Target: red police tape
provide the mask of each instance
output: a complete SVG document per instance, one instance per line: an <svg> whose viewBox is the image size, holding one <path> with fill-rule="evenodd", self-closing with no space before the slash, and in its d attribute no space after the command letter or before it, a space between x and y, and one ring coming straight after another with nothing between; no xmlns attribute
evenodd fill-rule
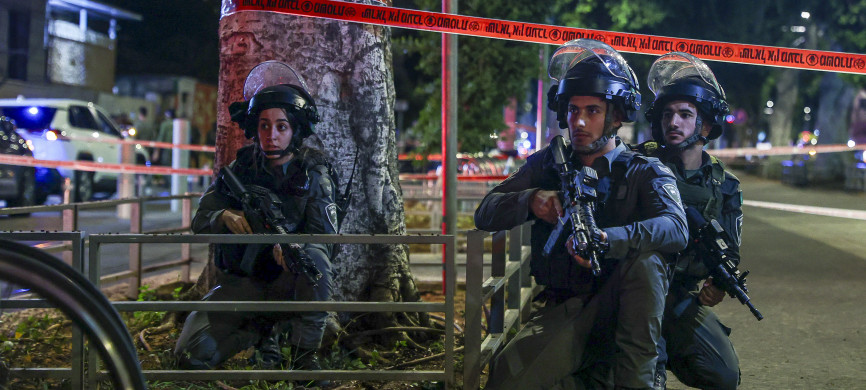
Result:
<svg viewBox="0 0 866 390"><path fill-rule="evenodd" d="M267 11L302 16L454 34L559 45L574 39L589 38L605 42L620 51L627 52L658 55L673 51L687 52L703 59L746 64L861 74L866 74L866 55L858 54L709 41L566 27L483 18L329 0L227 0L224 4L223 16L242 11Z"/></svg>
<svg viewBox="0 0 866 390"><path fill-rule="evenodd" d="M866 150L866 145L857 145L853 146L841 145L809 145L807 146L795 146L762 148L747 148L725 149L708 149L707 152L718 157L732 157L755 156L784 155L796 155L841 152L859 150Z"/></svg>
<svg viewBox="0 0 866 390"><path fill-rule="evenodd" d="M130 164L113 164L79 160L75 161L67 161L45 160L28 157L0 154L0 164L53 168L64 168L83 171L93 171L127 173L133 174L137 173L167 175L174 174L196 176L211 176L214 172L210 169L200 169L186 168L174 169L170 167L158 167Z"/></svg>
<svg viewBox="0 0 866 390"><path fill-rule="evenodd" d="M98 138L76 137L66 136L67 139L84 141L89 142L94 142L130 145L140 145L144 147L148 147L168 149L176 148L177 149L215 153L215 146L185 144L175 144L167 142L162 142L139 140L124 140L113 138Z"/></svg>
<svg viewBox="0 0 866 390"><path fill-rule="evenodd" d="M211 176L214 172L210 169L160 167L129 164L114 164L80 160L72 161L43 160L29 157L0 154L0 164L53 168L62 168L85 171L97 171L139 174L148 174L169 175L174 174L196 176ZM866 150L866 145L849 146L845 145L815 145L813 146L792 146L765 148L711 149L706 151L718 157L734 157L780 155L794 155L828 153L862 150ZM489 181L503 181L508 176L498 175L459 175L457 180L466 182ZM435 174L400 174L400 180L438 180L439 176Z"/></svg>

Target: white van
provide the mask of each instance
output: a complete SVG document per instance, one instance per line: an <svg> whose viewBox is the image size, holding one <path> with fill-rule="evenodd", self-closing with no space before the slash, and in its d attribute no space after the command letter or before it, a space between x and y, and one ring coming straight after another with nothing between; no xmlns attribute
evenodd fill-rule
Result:
<svg viewBox="0 0 866 390"><path fill-rule="evenodd" d="M20 135L32 143L33 155L35 159L67 161L83 160L109 164L116 164L120 162L121 144L104 142L106 140L119 140L124 138L118 125L113 121L105 110L91 102L68 99L0 99L0 115L7 116L15 121ZM96 191L111 193L115 192L118 173L112 172L77 172L63 167L56 170L62 178L70 178L77 181L78 185L73 192L75 201L89 200ZM141 165L149 165L149 159L145 149L135 145L135 163Z"/></svg>

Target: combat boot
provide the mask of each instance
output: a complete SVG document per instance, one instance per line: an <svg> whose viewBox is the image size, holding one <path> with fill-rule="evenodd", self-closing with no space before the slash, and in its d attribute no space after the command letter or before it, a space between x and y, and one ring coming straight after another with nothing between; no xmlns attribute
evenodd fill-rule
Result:
<svg viewBox="0 0 866 390"><path fill-rule="evenodd" d="M665 365L663 364L657 364L656 370L654 375L654 379L653 390L666 390L666 377L667 379Z"/></svg>
<svg viewBox="0 0 866 390"><path fill-rule="evenodd" d="M280 368L280 366L283 362L283 358L280 345L281 333L276 325L268 337L263 338L257 346L255 351L255 355L251 358L251 364L266 370Z"/></svg>
<svg viewBox="0 0 866 390"><path fill-rule="evenodd" d="M299 370L303 370L320 371L322 368L319 358L318 353L316 349L310 349L295 347L296 351L293 355L292 369ZM318 387L326 388L331 386L331 381L326 379L321 380L300 380L296 382L306 388Z"/></svg>

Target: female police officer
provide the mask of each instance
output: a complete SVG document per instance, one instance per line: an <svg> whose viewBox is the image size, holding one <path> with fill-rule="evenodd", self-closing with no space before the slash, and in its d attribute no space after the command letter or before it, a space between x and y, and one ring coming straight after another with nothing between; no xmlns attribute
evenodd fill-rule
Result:
<svg viewBox="0 0 866 390"><path fill-rule="evenodd" d="M321 151L303 145L304 139L313 135L315 123L319 121L316 107L301 78L286 64L270 61L253 68L245 83L245 101L230 105L232 120L241 126L247 138L252 138L253 144L240 148L229 168L246 187L268 189L280 200L279 208L285 218L283 227L290 233L330 234L338 232L333 183L326 160ZM258 363L265 367L275 367L282 361L278 337L285 325L291 322L291 341L294 359L292 368L314 370L321 369L315 351L320 348L327 312L273 313L192 312L187 320L175 350L182 368L203 369L215 367L246 348L257 346ZM281 300L326 301L331 297L331 244L304 244L296 254L284 253L285 245L221 244L216 246L214 262L222 272L218 277L218 284L204 299L211 301L240 300ZM230 233L239 234L262 233L251 229L251 216L244 214L240 201L221 175L202 197L192 224L195 233ZM292 266L292 256L304 256L313 262L321 277L312 281Z"/></svg>

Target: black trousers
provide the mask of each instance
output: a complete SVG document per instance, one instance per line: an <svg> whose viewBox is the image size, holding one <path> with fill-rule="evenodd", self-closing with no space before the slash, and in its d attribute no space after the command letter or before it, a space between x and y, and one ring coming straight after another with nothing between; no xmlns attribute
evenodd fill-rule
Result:
<svg viewBox="0 0 866 390"><path fill-rule="evenodd" d="M554 306L542 309L506 346L492 361L490 378L485 389L560 389L611 388L615 385L632 388L652 387L657 359L657 344L660 340L664 302L667 291L666 261L658 252L647 252L630 259L621 260L595 295L584 304L584 299L576 297Z"/></svg>
<svg viewBox="0 0 866 390"><path fill-rule="evenodd" d="M291 321L292 327L291 343L297 347L307 349L317 349L320 345L327 317L327 312L303 312L299 313L281 312L203 312L193 311L189 316L178 339L175 351L182 369L207 369L216 367L238 353L259 343L262 337L269 336L274 325L282 321ZM204 299L208 301L326 301L330 299L332 290L330 264L316 264L323 276L315 287L309 284L305 278L296 276L293 272L284 272L275 280L267 283L255 279L226 274L220 274L218 284Z"/></svg>
<svg viewBox="0 0 866 390"><path fill-rule="evenodd" d="M740 382L740 373L738 356L729 337L731 330L722 323L714 312L705 306L698 304L696 293L686 293L679 291L672 291L668 298L663 323L663 341L660 345L660 363L665 365L684 385L704 389L736 389Z"/></svg>

